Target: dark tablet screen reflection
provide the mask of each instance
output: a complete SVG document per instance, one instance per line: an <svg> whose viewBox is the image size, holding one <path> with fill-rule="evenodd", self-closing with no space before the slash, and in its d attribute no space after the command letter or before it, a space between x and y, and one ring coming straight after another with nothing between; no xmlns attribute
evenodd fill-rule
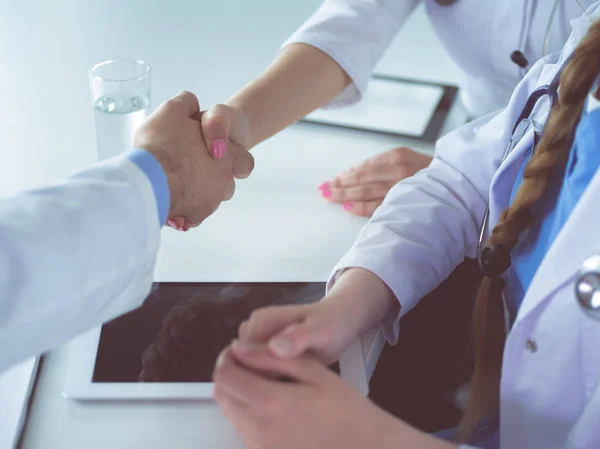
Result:
<svg viewBox="0 0 600 449"><path fill-rule="evenodd" d="M240 324L248 318L252 311L263 307L288 304L306 304L318 301L324 296L325 283L155 283L151 293L140 308L103 325L101 332L92 382L128 383L139 382L210 382L217 355L235 339ZM333 365L334 370L339 372L338 367Z"/></svg>

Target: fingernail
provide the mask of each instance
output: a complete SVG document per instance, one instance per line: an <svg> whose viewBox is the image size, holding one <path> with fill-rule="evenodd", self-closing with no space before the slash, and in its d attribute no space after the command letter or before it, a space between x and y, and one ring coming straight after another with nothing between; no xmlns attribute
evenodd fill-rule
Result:
<svg viewBox="0 0 600 449"><path fill-rule="evenodd" d="M330 198L332 195L332 191L328 189L326 190L322 190L322 192L321 193L323 198Z"/></svg>
<svg viewBox="0 0 600 449"><path fill-rule="evenodd" d="M168 219L167 221L167 225L173 228L177 229L177 223L172 219Z"/></svg>
<svg viewBox="0 0 600 449"><path fill-rule="evenodd" d="M331 185L330 182L322 182L318 187L319 190L329 190L331 189Z"/></svg>
<svg viewBox="0 0 600 449"><path fill-rule="evenodd" d="M225 151L226 145L224 140L217 140L212 143L211 148L211 152L215 158L215 159L219 160L223 158Z"/></svg>
<svg viewBox="0 0 600 449"><path fill-rule="evenodd" d="M350 211L352 210L354 206L353 203L349 202L347 202L343 204L343 209L346 211Z"/></svg>
<svg viewBox="0 0 600 449"><path fill-rule="evenodd" d="M283 337L277 337L269 342L268 346L277 356L284 357L289 355L292 349L291 341L287 338Z"/></svg>

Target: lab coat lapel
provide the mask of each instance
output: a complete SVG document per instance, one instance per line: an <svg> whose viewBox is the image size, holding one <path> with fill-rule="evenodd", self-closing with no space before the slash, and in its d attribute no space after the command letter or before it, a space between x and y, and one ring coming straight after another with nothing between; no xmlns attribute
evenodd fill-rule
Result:
<svg viewBox="0 0 600 449"><path fill-rule="evenodd" d="M524 298L517 317L517 322L523 319L557 289L572 279L576 275L585 259L600 252L600 244L597 238L600 221L600 208L598 204L598 197L600 193L600 171L597 171L588 187L547 253L536 273Z"/></svg>
<svg viewBox="0 0 600 449"><path fill-rule="evenodd" d="M507 156L495 176L491 184L490 190L492 193L490 196L490 225L487 231L488 235L491 230L499 220L500 215L509 205L511 194L521 165L524 155L533 143L534 131L530 129Z"/></svg>
<svg viewBox="0 0 600 449"><path fill-rule="evenodd" d="M490 206L490 223L493 224L497 223L501 214L509 204L510 198L516 177L520 169L524 154L533 145L534 133L533 129L529 129L508 155L500 166L490 186ZM538 87L542 85L550 83L562 65L562 60L557 64L546 64L543 69L537 82ZM536 108L532 114L532 118L541 123L545 123L547 119L547 111L540 116L540 109ZM522 105L525 106L525 100Z"/></svg>

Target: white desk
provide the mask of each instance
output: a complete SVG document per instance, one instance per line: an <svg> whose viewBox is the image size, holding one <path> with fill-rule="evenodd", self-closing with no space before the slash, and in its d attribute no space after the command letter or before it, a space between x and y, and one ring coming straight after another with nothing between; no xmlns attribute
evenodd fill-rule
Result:
<svg viewBox="0 0 600 449"><path fill-rule="evenodd" d="M153 105L184 88L197 93L203 105L222 101L264 68L284 40L318 4L319 0L286 1L264 0L175 1L129 0L59 0L55 2L23 0L16 2L0 2L0 143L0 195L48 182L92 163L95 158L92 114L86 68L100 59L120 56L145 58L153 67ZM325 280L334 264L350 246L365 220L349 217L339 207L328 205L318 197L315 185L371 155L404 142L393 139L299 125L285 131L255 149L256 171L250 179L240 183L235 197L198 229L182 235L166 228L157 268L157 280L264 280ZM68 345L53 352L44 361L22 447L39 449L174 448L242 448L216 407L210 403L77 403L61 397L69 354ZM378 69L385 73L421 77L436 81L457 82L459 74L433 36L421 9L400 35ZM416 145L418 150L431 151L431 147ZM402 41L410 37L410 46L402 46Z"/></svg>

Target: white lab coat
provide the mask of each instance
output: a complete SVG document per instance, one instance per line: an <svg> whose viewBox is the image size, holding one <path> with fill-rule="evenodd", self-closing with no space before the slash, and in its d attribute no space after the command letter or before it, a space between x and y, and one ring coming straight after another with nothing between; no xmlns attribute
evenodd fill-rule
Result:
<svg viewBox="0 0 600 449"><path fill-rule="evenodd" d="M320 8L283 44L305 43L319 48L335 60L348 74L354 82L331 105L343 106L357 101L365 90L375 65L395 35L418 4L423 1L435 30L451 56L462 70L461 99L468 112L475 117L505 107L515 87L526 72L509 59L514 50L521 50L532 64L543 56L544 39L554 0L460 0L450 6L440 6L435 0L325 0ZM570 20L581 16L583 11L576 0L561 0L551 28L548 53L560 50L570 33ZM585 8L595 0L578 0Z"/></svg>
<svg viewBox="0 0 600 449"><path fill-rule="evenodd" d="M501 113L481 119L450 134L437 144L437 156L429 168L395 186L359 236L355 244L334 270L330 286L342 270L349 267L361 267L372 271L392 289L401 304L401 316L414 307L419 299L439 284L466 257L475 258L479 230L488 198L490 205L490 229L497 223L500 213L507 207L524 152L532 145L533 131L528 132L503 163L501 159L516 120L530 94L536 86L548 83L589 27L590 20L586 17L573 22L574 30L557 65L551 57L535 65L516 89L507 108ZM506 342L501 385L501 416L500 441L502 449L599 449L600 443L600 324L584 314L575 297L574 286L578 270L587 257L600 253L599 221L600 173L598 171L541 264L524 298ZM397 317L390 317L382 326L387 339L394 342L398 335ZM600 18L600 1L588 11L593 18Z"/></svg>
<svg viewBox="0 0 600 449"><path fill-rule="evenodd" d="M160 236L160 229L156 202L151 185L145 174L126 157L119 157L66 179L50 187L29 192L0 201L0 371L26 357L44 352L74 337L84 331L140 305L150 291Z"/></svg>

